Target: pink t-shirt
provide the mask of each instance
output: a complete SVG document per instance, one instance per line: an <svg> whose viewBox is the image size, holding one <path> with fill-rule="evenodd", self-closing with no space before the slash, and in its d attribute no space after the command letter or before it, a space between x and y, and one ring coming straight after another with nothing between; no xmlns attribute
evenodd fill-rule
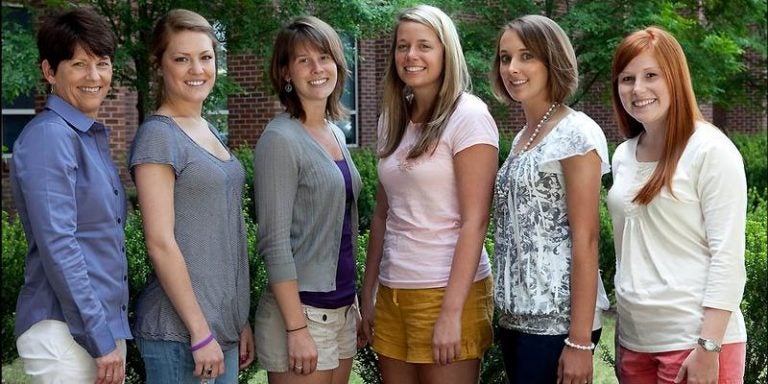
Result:
<svg viewBox="0 0 768 384"><path fill-rule="evenodd" d="M465 93L461 97L440 138L434 154L429 151L418 158L406 160L407 153L417 140L421 125L409 123L401 143L393 154L380 160L378 166L379 181L386 192L389 206L379 278L382 284L389 287L407 289L445 287L448 281L461 222L453 157L461 151L476 144L487 144L498 148L499 133L485 103L475 96ZM484 247L474 281L478 281L490 275L490 267L487 253ZM380 118L378 128L381 148L383 141L383 119Z"/></svg>

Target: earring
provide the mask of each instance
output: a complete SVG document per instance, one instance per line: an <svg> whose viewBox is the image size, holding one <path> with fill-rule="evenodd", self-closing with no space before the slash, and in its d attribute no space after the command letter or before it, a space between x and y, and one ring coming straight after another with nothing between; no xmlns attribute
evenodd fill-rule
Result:
<svg viewBox="0 0 768 384"><path fill-rule="evenodd" d="M290 81L288 81L284 87L285 92L287 93L291 93L293 89L293 87Z"/></svg>
<svg viewBox="0 0 768 384"><path fill-rule="evenodd" d="M51 83L51 89L50 93L53 95L57 94L56 93L55 87L55 83Z"/></svg>

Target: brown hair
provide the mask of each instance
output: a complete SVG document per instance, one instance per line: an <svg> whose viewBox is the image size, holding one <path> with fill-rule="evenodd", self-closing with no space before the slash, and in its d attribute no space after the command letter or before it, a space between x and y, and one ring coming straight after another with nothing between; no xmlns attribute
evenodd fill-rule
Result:
<svg viewBox="0 0 768 384"><path fill-rule="evenodd" d="M215 55L219 42L210 23L202 16L195 12L184 9L175 9L170 11L156 23L153 33L152 40L150 47L150 61L152 66L155 70L159 69L170 38L172 34L184 31L204 32L211 40ZM156 95L156 108L158 108L162 102L164 97L163 85L155 73L156 78L155 84L158 84Z"/></svg>
<svg viewBox="0 0 768 384"><path fill-rule="evenodd" d="M500 73L501 58L499 54L499 45L503 34L509 31L515 32L527 49L531 51L535 57L542 61L547 69L548 76L549 96L553 101L562 103L575 92L578 87L578 76L577 61L575 53L568 37L561 27L554 21L544 16L538 15L526 15L507 23L502 29L497 38L495 55L490 74L490 80L493 92L498 100L507 103L514 101L505 88Z"/></svg>
<svg viewBox="0 0 768 384"><path fill-rule="evenodd" d="M328 98L326 105L326 115L330 120L339 121L347 115L346 111L340 102L348 70L341 40L335 30L325 22L313 16L302 16L293 19L279 31L274 44L270 69L270 77L273 87L286 111L293 117L302 120L306 118L304 109L296 92L285 92L285 86L287 82L284 78L284 73L287 69L290 61L294 56L296 48L303 44L309 44L324 53L330 54L337 66L337 80L334 90Z"/></svg>
<svg viewBox="0 0 768 384"><path fill-rule="evenodd" d="M633 33L626 37L617 47L614 55L611 74L612 84L612 104L621 134L627 138L634 138L644 131L643 125L632 117L623 107L618 90L619 75L634 58L645 52L651 52L658 63L667 85L671 102L667 116L664 147L658 164L649 180L639 191L633 201L640 204L648 204L666 186L671 191L672 178L685 147L695 128L695 122L703 119L695 98L686 58L681 46L673 36L659 27L652 26Z"/></svg>

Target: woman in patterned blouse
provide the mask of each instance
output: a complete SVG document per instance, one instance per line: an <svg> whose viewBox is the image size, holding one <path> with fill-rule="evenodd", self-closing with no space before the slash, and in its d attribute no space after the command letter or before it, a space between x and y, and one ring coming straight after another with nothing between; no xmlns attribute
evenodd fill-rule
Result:
<svg viewBox="0 0 768 384"><path fill-rule="evenodd" d="M495 94L501 101L521 103L527 123L514 139L511 153L497 175L495 196L496 266L495 302L500 308L501 343L507 375L511 383L588 383L592 381L592 351L601 334L600 312L608 303L599 277L597 247L599 229L598 208L601 175L609 171L606 140L600 127L585 114L571 109L563 103L577 87L578 76L574 51L565 33L555 22L543 16L527 15L505 25L499 37L491 77Z"/></svg>

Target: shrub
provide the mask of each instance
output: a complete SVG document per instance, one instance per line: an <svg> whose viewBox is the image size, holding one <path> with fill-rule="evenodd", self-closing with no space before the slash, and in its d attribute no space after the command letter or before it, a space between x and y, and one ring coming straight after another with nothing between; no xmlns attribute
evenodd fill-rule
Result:
<svg viewBox="0 0 768 384"><path fill-rule="evenodd" d="M22 225L18 217L12 217L3 209L2 214L2 276L0 297L2 308L2 315L0 319L0 342L5 347L0 349L0 360L3 365L10 363L18 356L15 346L14 326L15 322L15 305L24 280L24 267L27 244Z"/></svg>
<svg viewBox="0 0 768 384"><path fill-rule="evenodd" d="M364 233L370 228L371 220L374 212L376 191L378 184L378 178L377 169L378 157L372 150L365 148L361 148L352 152L352 159L361 177L363 185L357 201L359 221L359 229L360 233Z"/></svg>
<svg viewBox="0 0 768 384"><path fill-rule="evenodd" d="M754 134L735 134L730 137L741 154L744 162L747 180L747 185L751 188L756 188L759 192L768 189L768 157L765 156L768 152L768 137L765 132Z"/></svg>
<svg viewBox="0 0 768 384"><path fill-rule="evenodd" d="M765 382L768 377L768 336L766 328L768 321L768 310L765 301L768 296L768 270L767 241L768 221L765 189L761 197L753 188L750 192L754 207L748 215L746 230L746 245L745 260L747 275L747 281L741 306L744 316L748 335L745 379L745 383L752 383Z"/></svg>

